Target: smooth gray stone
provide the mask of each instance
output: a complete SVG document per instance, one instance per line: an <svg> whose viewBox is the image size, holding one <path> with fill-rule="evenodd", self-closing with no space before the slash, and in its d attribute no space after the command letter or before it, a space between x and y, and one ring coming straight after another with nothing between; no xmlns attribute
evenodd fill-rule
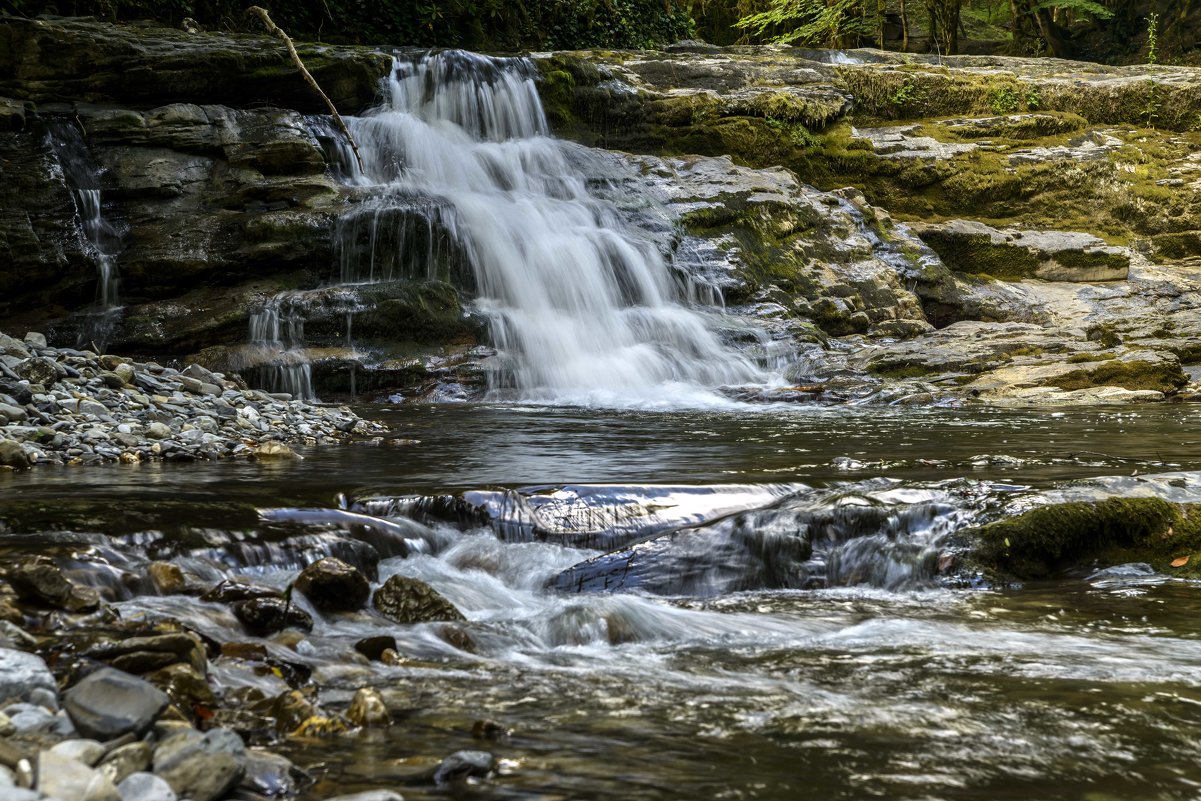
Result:
<svg viewBox="0 0 1201 801"><path fill-rule="evenodd" d="M42 688L57 694L57 685L45 662L37 655L10 648L0 648L0 701L29 701L34 690Z"/></svg>
<svg viewBox="0 0 1201 801"><path fill-rule="evenodd" d="M149 682L113 668L104 668L86 677L64 695L64 707L80 733L85 736L104 741L119 737L127 733L142 734L150 729L169 703L168 696Z"/></svg>
<svg viewBox="0 0 1201 801"><path fill-rule="evenodd" d="M132 774L120 783L117 788L123 801L177 801L178 796L165 780L150 773L141 772Z"/></svg>
<svg viewBox="0 0 1201 801"><path fill-rule="evenodd" d="M153 772L166 780L178 795L196 801L214 801L222 797L241 781L246 772L247 752L240 736L228 729L215 729L202 735L196 730L185 730L162 741L154 752Z"/></svg>

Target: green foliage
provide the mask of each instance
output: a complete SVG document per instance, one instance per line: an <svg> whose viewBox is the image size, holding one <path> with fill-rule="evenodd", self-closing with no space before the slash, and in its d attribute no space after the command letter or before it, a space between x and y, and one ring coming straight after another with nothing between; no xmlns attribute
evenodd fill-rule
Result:
<svg viewBox="0 0 1201 801"><path fill-rule="evenodd" d="M1112 18L1115 14L1104 5L1094 0L1045 0L1034 7L1036 11L1065 11L1083 18L1092 17L1103 20Z"/></svg>
<svg viewBox="0 0 1201 801"><path fill-rule="evenodd" d="M999 114L1011 114L1017 112L1020 106L1020 101L1017 93L1014 88L1008 85L1004 85L996 88L990 93L990 105L994 113Z"/></svg>
<svg viewBox="0 0 1201 801"><path fill-rule="evenodd" d="M1147 64L1155 64L1157 61L1158 35L1159 17L1157 13L1152 13L1146 18L1147 26Z"/></svg>
<svg viewBox="0 0 1201 801"><path fill-rule="evenodd" d="M920 99L921 92L914 82L906 81L887 97L888 103L899 108L907 105Z"/></svg>
<svg viewBox="0 0 1201 801"><path fill-rule="evenodd" d="M687 0L320 0L278 0L263 3L279 26L295 38L332 42L428 47L458 47L495 52L534 49L629 48L651 47L688 37L694 31ZM209 30L261 32L258 21L244 14L252 0L0 0L3 7L26 17L48 12L65 15L94 15L114 21L153 20L173 27L189 16Z"/></svg>
<svg viewBox="0 0 1201 801"><path fill-rule="evenodd" d="M766 10L743 17L735 23L736 27L752 32L756 36L773 42L785 44L797 43L818 46L839 47L857 44L859 39L873 37L881 22L875 15L876 4L853 0L772 0Z"/></svg>

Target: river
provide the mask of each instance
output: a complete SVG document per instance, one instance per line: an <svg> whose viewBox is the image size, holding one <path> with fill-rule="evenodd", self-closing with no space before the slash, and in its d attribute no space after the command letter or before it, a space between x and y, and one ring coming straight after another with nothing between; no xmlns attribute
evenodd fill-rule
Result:
<svg viewBox="0 0 1201 801"><path fill-rule="evenodd" d="M238 574L282 588L304 561L364 535L351 526L248 518L245 510L351 507L388 514L402 524L415 496L461 493L500 516L490 525L432 521L437 537L408 557L390 556L379 564L380 579L396 573L422 578L444 594L468 617L452 637L441 623L400 627L370 613L324 616L301 643L269 642L272 653L312 666L322 702L337 709L360 685L380 688L397 722L389 728L331 740L290 739L279 749L316 778L303 799L386 786L410 798L552 799L575 798L1196 799L1201 791L1201 645L1196 626L1201 600L1193 583L1135 569L1101 571L1003 590L940 575L933 561L964 549L954 535L970 523L1049 498L1150 494L1186 501L1201 498L1201 411L1191 406L1006 410L785 407L715 411L620 412L514 404L362 407L408 440L303 451L304 461L46 469L0 476L3 504L53 505L61 521L92 514L93 526L54 539L105 533L75 546L77 578L112 588L114 574L139 571L152 552L207 580ZM686 530L717 554L645 552L611 592L548 588L559 573L596 556L598 542L621 545ZM221 642L247 640L226 608L187 597L125 594L115 605L123 615L176 618ZM814 551L773 570L744 566L730 546L748 531L774 532L770 547L806 530ZM422 773L451 751L484 748L500 759L496 777L469 786L437 787ZM283 682L218 658L210 667L215 686L279 692ZM393 667L358 659L352 642L379 633L393 634L405 661ZM512 732L499 742L473 740L471 726L487 717Z"/></svg>

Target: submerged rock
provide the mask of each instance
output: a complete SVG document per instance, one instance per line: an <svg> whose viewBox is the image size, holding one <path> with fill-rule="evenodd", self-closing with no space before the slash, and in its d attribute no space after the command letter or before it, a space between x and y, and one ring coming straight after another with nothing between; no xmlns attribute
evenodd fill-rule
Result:
<svg viewBox="0 0 1201 801"><path fill-rule="evenodd" d="M347 713L347 717L354 725L366 727L383 727L391 724L391 717L380 693L376 690L369 688L363 688L356 691Z"/></svg>
<svg viewBox="0 0 1201 801"><path fill-rule="evenodd" d="M286 628L296 628L306 631L312 631L313 620L307 612L277 597L261 597L235 603L232 608L235 615L249 633L256 636L265 636L279 632Z"/></svg>
<svg viewBox="0 0 1201 801"><path fill-rule="evenodd" d="M463 621L466 617L439 593L427 584L419 580L399 575L394 575L375 591L373 598L374 608L386 617L398 623L406 624L445 621Z"/></svg>
<svg viewBox="0 0 1201 801"><path fill-rule="evenodd" d="M491 753L482 751L459 751L452 754L443 760L434 773L434 781L438 784L445 784L470 778L487 778L495 768L495 758Z"/></svg>
<svg viewBox="0 0 1201 801"><path fill-rule="evenodd" d="M8 579L22 600L70 612L86 612L96 610L101 602L97 590L76 584L66 577L63 570L46 557L32 557L8 571Z"/></svg>

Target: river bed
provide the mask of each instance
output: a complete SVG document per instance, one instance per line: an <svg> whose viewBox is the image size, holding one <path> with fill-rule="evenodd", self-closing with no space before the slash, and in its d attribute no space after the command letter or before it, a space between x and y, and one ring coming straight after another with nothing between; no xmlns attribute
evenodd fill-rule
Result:
<svg viewBox="0 0 1201 801"><path fill-rule="evenodd" d="M102 587L112 574L139 570L152 553L209 580L236 574L282 588L316 549L356 536L353 528L312 525L304 538L266 522L245 523L243 509L349 508L388 514L399 523L413 497L465 492L480 499L513 499L519 510L500 509L501 526L435 523L436 539L408 557L384 555L379 580L398 573L426 580L464 611L466 642L434 624L402 627L369 613L320 616L312 635L290 649L279 640L268 647L312 667L322 701L337 709L361 685L380 688L396 721L390 728L330 739L290 739L277 748L316 778L302 799L386 786L410 798L583 798L1192 799L1201 791L1201 643L1196 626L1201 600L1196 584L1132 568L1000 590L946 582L929 568L936 556L957 551L954 533L972 522L1043 499L1148 494L1180 500L1201 500L1201 410L1189 405L1021 410L806 408L625 412L514 405L360 407L397 433L381 443L303 450L304 461L51 468L0 476L3 503L45 502L93 510L109 540L78 548L80 574ZM801 572L786 572L795 586L740 584L713 564L681 584L650 554L651 581L597 593L546 589L561 572L601 554L596 545L616 530L614 545L685 527L715 537L806 528L821 532ZM219 641L248 640L226 609L188 597L133 594L116 600L123 616L173 617ZM446 787L429 782L427 768L462 748L489 750L500 760L491 780ZM390 667L356 658L352 642L379 632L395 635L405 663ZM216 659L210 667L214 686L277 691L285 685ZM472 739L472 725L487 717L512 732L496 742ZM767 551L788 539L761 541Z"/></svg>

